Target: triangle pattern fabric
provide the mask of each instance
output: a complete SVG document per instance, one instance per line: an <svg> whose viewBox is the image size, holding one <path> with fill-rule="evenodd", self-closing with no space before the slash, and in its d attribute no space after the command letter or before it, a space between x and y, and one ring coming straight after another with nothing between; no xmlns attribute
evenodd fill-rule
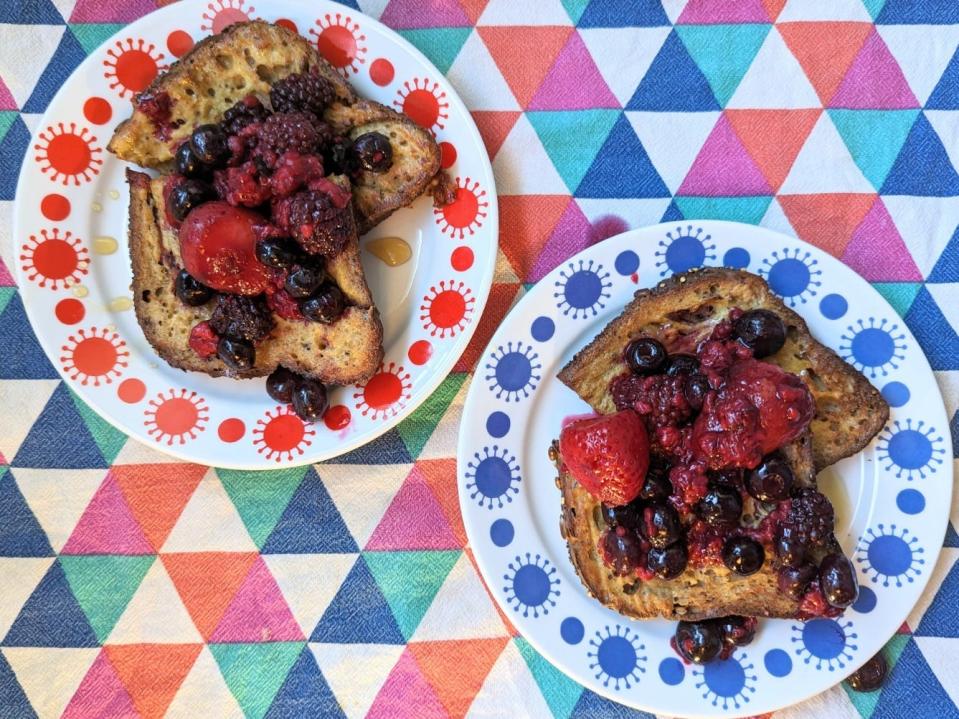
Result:
<svg viewBox="0 0 959 719"><path fill-rule="evenodd" d="M154 551L158 551L162 547L186 504L207 470L204 466L185 463L170 464L138 464L130 466L116 465L111 469L111 475L121 491L132 514Z"/></svg>
<svg viewBox="0 0 959 719"><path fill-rule="evenodd" d="M927 277L957 229L956 219L959 215L959 197L947 197L949 198L884 195L883 200L898 229L922 274Z"/></svg>
<svg viewBox="0 0 959 719"><path fill-rule="evenodd" d="M18 296L14 296L0 316L4 323L0 327L0 346L2 350L0 368L0 378L16 378L57 377L55 371L40 348L36 339L30 331ZM9 169L10 174L0 178L0 201L14 200L16 184L15 174L19 174L31 137L31 132L24 123L24 115L20 115L13 122L0 142L0 165ZM19 319L21 323L9 325L5 324L11 315L15 319ZM11 307L19 307L19 314L10 312ZM28 354L28 358L20 354L21 350ZM38 364L30 363L29 358L33 358Z"/></svg>
<svg viewBox="0 0 959 719"><path fill-rule="evenodd" d="M620 197L663 197L669 195L669 191L653 166L644 148L625 115L621 115L617 120L598 155L576 190L576 196L587 197L605 197L611 194Z"/></svg>
<svg viewBox="0 0 959 719"><path fill-rule="evenodd" d="M522 108L527 108L572 32L571 27L528 27L520 34L507 27L486 26L477 28L477 32L489 50L500 72Z"/></svg>
<svg viewBox="0 0 959 719"><path fill-rule="evenodd" d="M894 25L877 26L878 32L894 57L919 103L925 105L946 69L959 43L959 26L943 25L934 26Z"/></svg>
<svg viewBox="0 0 959 719"><path fill-rule="evenodd" d="M503 251L518 276L522 278L530 277L534 265L553 230L571 201L569 195L519 195L500 197L501 228L510 227L510 233L514 241L502 244Z"/></svg>
<svg viewBox="0 0 959 719"><path fill-rule="evenodd" d="M771 188L775 190L781 186L821 112L817 109L795 110L759 110L728 110L724 113L737 136Z"/></svg>
<svg viewBox="0 0 959 719"><path fill-rule="evenodd" d="M899 659L889 674L887 681L883 686L881 700L876 707L871 719L891 719L896 713L895 707L902 707L911 695L910 687L923 686L923 698L922 703L924 711L930 712L929 716L947 716L954 711L954 706L920 651L915 639L909 639Z"/></svg>
<svg viewBox="0 0 959 719"><path fill-rule="evenodd" d="M950 659L951 649L954 643L945 637L915 637L914 642L921 652L929 667L938 680L940 685L947 695L953 707L959 706L959 689L956 685L955 678L955 670Z"/></svg>
<svg viewBox="0 0 959 719"><path fill-rule="evenodd" d="M226 684L216 662L208 646L203 645L189 672L174 696L167 712L167 717L179 719L191 719L195 717L211 717L218 716L241 717L244 713Z"/></svg>
<svg viewBox="0 0 959 719"><path fill-rule="evenodd" d="M406 647L399 645L373 644L312 644L308 646L313 653L325 679L350 719L360 719L366 716L374 700ZM363 668L362 672L355 671L358 666Z"/></svg>
<svg viewBox="0 0 959 719"><path fill-rule="evenodd" d="M470 709L471 716L482 717L496 715L498 707L510 706L515 715L535 717L550 716L551 712L537 684L514 643L510 642L505 647L490 671L482 687L477 694ZM597 717L616 716L616 713L592 715ZM636 716L634 710L628 710L630 717Z"/></svg>
<svg viewBox="0 0 959 719"><path fill-rule="evenodd" d="M772 189L742 143L726 116L722 115L704 144L677 194L697 196L750 196L772 194Z"/></svg>
<svg viewBox="0 0 959 719"><path fill-rule="evenodd" d="M396 29L402 29L440 26L445 27L453 27L470 26L470 21L459 4L454 0L442 0L430 3L430 13L423 13L415 0L390 0L379 19L390 27Z"/></svg>
<svg viewBox="0 0 959 719"><path fill-rule="evenodd" d="M959 629L954 625L952 609L957 605L951 603L959 598L959 562L954 562L935 594L935 601L926 611L913 633L917 636L944 637L959 638Z"/></svg>
<svg viewBox="0 0 959 719"><path fill-rule="evenodd" d="M854 231L859 227L868 212L875 203L876 195L871 194L832 193L834 194L784 195L777 198L791 224L800 238L837 257L842 257Z"/></svg>
<svg viewBox="0 0 959 719"><path fill-rule="evenodd" d="M952 166L956 168L959 163L959 113L952 111L943 111L931 110L924 113L941 141Z"/></svg>
<svg viewBox="0 0 959 719"><path fill-rule="evenodd" d="M60 562L54 562L29 597L1 643L6 647L92 647L97 645L96 636L71 591Z"/></svg>
<svg viewBox="0 0 959 719"><path fill-rule="evenodd" d="M723 25L677 25L676 31L699 68L705 76L719 104L724 107L729 100L756 56L771 27L767 24L727 24Z"/></svg>
<svg viewBox="0 0 959 719"><path fill-rule="evenodd" d="M951 109L959 109L959 46L957 48L929 98L926 105L927 108L944 110Z"/></svg>
<svg viewBox="0 0 959 719"><path fill-rule="evenodd" d="M685 112L643 112L627 111L626 115L658 173L670 192L675 194L720 116L719 111ZM643 224L653 224L659 221L660 213L655 219ZM617 202L603 197L603 202Z"/></svg>
<svg viewBox="0 0 959 719"><path fill-rule="evenodd" d="M72 24L72 23L67 26L86 53L91 53L107 41L112 36L122 30L126 23L84 23Z"/></svg>
<svg viewBox="0 0 959 719"><path fill-rule="evenodd" d="M325 554L295 555L282 554L262 556L281 591L288 606L304 635L310 634L327 608L355 562L357 555L345 554Z"/></svg>
<svg viewBox="0 0 959 719"><path fill-rule="evenodd" d="M154 556L92 556L62 556L59 560L71 589L101 644L105 641L155 560Z"/></svg>
<svg viewBox="0 0 959 719"><path fill-rule="evenodd" d="M13 557L47 557L53 555L53 550L47 537L19 489L12 473L7 469L0 469L0 556Z"/></svg>
<svg viewBox="0 0 959 719"><path fill-rule="evenodd" d="M943 251L926 280L928 282L959 282L959 226L957 226L956 231Z"/></svg>
<svg viewBox="0 0 959 719"><path fill-rule="evenodd" d="M391 609L365 561L364 557L360 555L310 637L310 642L345 643L404 644L406 640L400 631Z"/></svg>
<svg viewBox="0 0 959 719"><path fill-rule="evenodd" d="M881 197L877 197L873 206L853 234L850 242L845 249L842 260L866 279L872 281L922 282L922 277L882 201Z"/></svg>
<svg viewBox="0 0 959 719"><path fill-rule="evenodd" d="M125 644L106 646L103 651L130 697L137 713L144 719L162 719L177 691L195 662L202 648L202 644Z"/></svg>
<svg viewBox="0 0 959 719"><path fill-rule="evenodd" d="M576 110L602 108L618 108L619 104L601 75L590 53L578 32L573 32L548 72L542 84L530 101L528 110Z"/></svg>
<svg viewBox="0 0 959 719"><path fill-rule="evenodd" d="M358 547L315 469L311 467L306 474L263 547L263 552L268 554L291 553L342 553L359 552Z"/></svg>
<svg viewBox="0 0 959 719"><path fill-rule="evenodd" d="M559 717L568 717L585 689L561 672L545 659L523 638L517 636L515 644L540 689L554 716Z"/></svg>
<svg viewBox="0 0 959 719"><path fill-rule="evenodd" d="M408 648L423 675L429 683L449 716L464 716L496 660L509 640L506 636L499 638L411 643ZM454 666L456 671L450 671Z"/></svg>
<svg viewBox="0 0 959 719"><path fill-rule="evenodd" d="M366 550L426 550L459 549L460 545L433 493L419 469L415 466L395 497L365 547Z"/></svg>
<svg viewBox="0 0 959 719"><path fill-rule="evenodd" d="M495 158L500 148L521 114L517 111L472 111L471 114L483 140L490 158Z"/></svg>
<svg viewBox="0 0 959 719"><path fill-rule="evenodd" d="M570 192L579 185L619 117L620 113L614 110L593 109L574 112L528 112L526 117L534 128L546 151Z"/></svg>
<svg viewBox="0 0 959 719"><path fill-rule="evenodd" d="M627 110L692 112L721 109L706 77L691 56L688 50L674 28L670 33L626 106Z"/></svg>
<svg viewBox="0 0 959 719"><path fill-rule="evenodd" d="M577 22L579 27L625 27L634 26L645 27L666 25L670 24L670 19L666 14L660 0L635 0L625 5L615 0L590 0Z"/></svg>
<svg viewBox="0 0 959 719"><path fill-rule="evenodd" d="M815 0L788 0L778 18L779 22L810 20L833 20L837 21L850 20L870 22L872 18L861 0L835 0L827 5L820 3Z"/></svg>
<svg viewBox="0 0 959 719"><path fill-rule="evenodd" d="M759 0L743 0L731 3L718 3L711 0L690 0L685 6L677 21L677 24L746 24L769 23L770 19L764 6Z"/></svg>
<svg viewBox="0 0 959 719"><path fill-rule="evenodd" d="M456 462L454 458L420 460L416 465L422 473L444 513L447 523L456 537L461 548L467 541L460 508L456 480ZM460 400L455 406L456 410L462 408L463 393L461 391ZM458 415L454 426L459 426Z"/></svg>
<svg viewBox="0 0 959 719"><path fill-rule="evenodd" d="M959 8L949 0L930 0L920 3L916 3L909 0L887 0L876 20L877 24L952 24L959 23Z"/></svg>
<svg viewBox="0 0 959 719"><path fill-rule="evenodd" d="M621 106L626 105L647 73L653 61L670 32L670 26L662 27L594 28L580 28L578 32L589 51L606 84Z"/></svg>
<svg viewBox="0 0 959 719"><path fill-rule="evenodd" d="M169 534L162 548L164 552L246 552L256 550L255 546L241 519L216 473L211 468L198 484Z"/></svg>
<svg viewBox="0 0 959 719"><path fill-rule="evenodd" d="M829 115L859 168L877 191L881 188L902 148L918 114L918 110L857 110L835 109L829 111Z"/></svg>
<svg viewBox="0 0 959 719"><path fill-rule="evenodd" d="M86 57L86 52L69 29L65 27L59 44L50 61L36 82L34 89L26 103L22 107L25 112L36 113L43 112L58 91L65 83L74 70Z"/></svg>
<svg viewBox="0 0 959 719"><path fill-rule="evenodd" d="M955 370L959 368L959 338L930 293L928 288L922 287L904 319L918 341L934 370Z"/></svg>
<svg viewBox="0 0 959 719"><path fill-rule="evenodd" d="M209 639L210 643L281 641L297 641L305 638L291 613L281 592L261 556L252 565L248 574L232 599L219 623Z"/></svg>
<svg viewBox="0 0 959 719"><path fill-rule="evenodd" d="M941 141L924 114L920 112L881 190L883 194L934 196L959 196L959 177L949 158Z"/></svg>
<svg viewBox="0 0 959 719"><path fill-rule="evenodd" d="M423 675L408 648L403 653L377 695L367 715L367 719L412 719L416 718L429 719L445 719L448 715L432 687Z"/></svg>
<svg viewBox="0 0 959 719"><path fill-rule="evenodd" d="M919 107L919 105L902 72L880 35L874 29L866 39L862 47L847 72L845 77L829 103L830 107L858 109L902 109Z"/></svg>
<svg viewBox="0 0 959 719"><path fill-rule="evenodd" d="M799 62L824 105L831 100L873 27L870 23L844 22L794 22L780 24L776 26L791 51Z"/></svg>
<svg viewBox="0 0 959 719"><path fill-rule="evenodd" d="M93 439L107 463L113 463L120 451L127 441L127 436L118 430L100 416L86 404L71 390L70 394L79 413Z"/></svg>
<svg viewBox="0 0 959 719"><path fill-rule="evenodd" d="M480 0L477 4L481 13L474 23L478 25L520 26L533 25L545 25L558 26L571 24L570 17L560 0L544 0L536 4L536 14L529 13L525 7L510 0Z"/></svg>
<svg viewBox="0 0 959 719"><path fill-rule="evenodd" d="M15 466L45 468L80 469L106 467L105 460L73 403L65 384L61 383L57 386L44 409L33 425L11 463ZM8 306L6 315L18 300L14 299ZM69 444L62 442L64 435L72 438Z"/></svg>
<svg viewBox="0 0 959 719"><path fill-rule="evenodd" d="M478 33L474 32L469 35L459 53L446 74L449 81L453 84L461 98L471 111L517 111L521 109L512 91L504 79L486 45Z"/></svg>
<svg viewBox="0 0 959 719"><path fill-rule="evenodd" d="M741 222L749 224L758 224L766 212L773 198L769 196L741 197L677 197L665 213L662 222L686 219L716 219Z"/></svg>
<svg viewBox="0 0 959 719"><path fill-rule="evenodd" d="M129 717L138 716L129 695L112 665L107 658L105 651L101 651L70 701L61 719L87 719L91 717Z"/></svg>
<svg viewBox="0 0 959 719"><path fill-rule="evenodd" d="M103 482L105 472L101 469L73 470L59 470L16 468L12 470L20 491L45 533L54 551L59 552L65 544L91 499Z"/></svg>
<svg viewBox="0 0 959 719"><path fill-rule="evenodd" d="M874 282L873 286L902 318L903 318L910 308L922 285L919 283L890 283Z"/></svg>
<svg viewBox="0 0 959 719"><path fill-rule="evenodd" d="M295 716L341 717L345 716L317 664L315 657L309 648L304 646L296 662L290 670L275 697L266 715L268 719L274 717L278 719Z"/></svg>
<svg viewBox="0 0 959 719"><path fill-rule="evenodd" d="M768 33L755 58L727 104L726 108L759 109L793 109L814 108L820 106L820 100L795 57L786 45L781 34L775 31Z"/></svg>
<svg viewBox="0 0 959 719"><path fill-rule="evenodd" d="M831 119L827 113L822 113L810 133L780 189L783 194L797 194L835 192L875 192L873 188L854 161Z"/></svg>
<svg viewBox="0 0 959 719"><path fill-rule="evenodd" d="M163 563L158 561L150 566L145 576L106 640L112 644L167 643L199 643L201 638Z"/></svg>
<svg viewBox="0 0 959 719"><path fill-rule="evenodd" d="M411 456L422 457L425 447L433 440L434 445L443 440L445 427L441 427L450 412L450 408L461 393L467 378L466 373L452 373L445 378L437 389L421 406L415 415L404 420L397 426L397 430L410 452ZM450 453L444 446L441 451L445 455Z"/></svg>
<svg viewBox="0 0 959 719"><path fill-rule="evenodd" d="M14 558L0 557L0 576L4 577L5 582L4 593L4 602L0 604L0 637L5 636L33 591L47 572L53 563L53 558Z"/></svg>
<svg viewBox="0 0 959 719"><path fill-rule="evenodd" d="M13 670L20 685L28 698L32 707L40 717L61 717L71 698L100 653L98 648L49 648L18 647L2 649L2 654ZM56 682L49 681L52 676L58 677Z"/></svg>
<svg viewBox="0 0 959 719"><path fill-rule="evenodd" d="M65 28L61 20L51 24L34 24L18 27L16 32L5 33L3 46L0 50L0 73L19 107L24 107L39 79L55 54L65 33ZM24 63L23 57L36 58L36 62Z"/></svg>
<svg viewBox="0 0 959 719"><path fill-rule="evenodd" d="M39 24L61 24L63 19L55 6L51 4L49 0L37 0L28 4L10 4L0 10L0 23L7 24L22 24L26 25Z"/></svg>
<svg viewBox="0 0 959 719"><path fill-rule="evenodd" d="M358 545L362 547L366 543L391 502L394 495L408 475L413 465L408 463L389 465L361 465L327 464L318 466L318 470L322 475L325 487L331 496L342 518Z"/></svg>
<svg viewBox="0 0 959 719"><path fill-rule="evenodd" d="M103 483L87 507L70 537L61 551L65 554L101 554L142 555L153 554L154 550L146 539L140 526L135 520L125 499L112 474L108 474Z"/></svg>
<svg viewBox="0 0 959 719"><path fill-rule="evenodd" d="M570 719L587 719L590 717L608 715L618 711L618 705L610 700L595 693L586 688L581 695L569 718ZM634 714L635 719L656 719L653 715L639 711Z"/></svg>
<svg viewBox="0 0 959 719"><path fill-rule="evenodd" d="M492 163L498 192L502 195L556 194L569 195L569 190L557 172L530 121L528 116L522 114L513 127Z"/></svg>
<svg viewBox="0 0 959 719"><path fill-rule="evenodd" d="M557 266L589 245L592 240L592 232L589 222L575 201L570 203L554 229L547 243L527 279L532 283L540 280Z"/></svg>
<svg viewBox="0 0 959 719"><path fill-rule="evenodd" d="M37 716L29 700L6 659L0 653L0 715L12 717L22 717L26 719L32 719Z"/></svg>
<svg viewBox="0 0 959 719"><path fill-rule="evenodd" d="M152 11L154 7L149 0L133 0L129 3L118 5L105 5L95 0L76 0L76 4L68 19L72 23L129 23Z"/></svg>
<svg viewBox="0 0 959 719"><path fill-rule="evenodd" d="M408 40L424 54L442 73L446 73L450 68L471 32L470 27L435 27L433 28L423 28L399 30L399 34ZM390 26L396 28L396 24Z"/></svg>
<svg viewBox="0 0 959 719"><path fill-rule="evenodd" d="M276 642L272 643L226 644L210 644L209 647L231 692L248 718L261 719L265 716L290 670L300 656L306 643L300 642Z"/></svg>
<svg viewBox="0 0 959 719"><path fill-rule="evenodd" d="M276 525L307 472L306 466L285 469L264 471L247 471L218 469L217 473L223 485L256 545L261 549Z"/></svg>

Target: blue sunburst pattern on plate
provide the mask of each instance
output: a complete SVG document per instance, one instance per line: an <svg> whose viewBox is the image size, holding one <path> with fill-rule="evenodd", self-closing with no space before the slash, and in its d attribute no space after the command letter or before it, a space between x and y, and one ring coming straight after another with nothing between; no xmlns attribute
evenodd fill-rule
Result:
<svg viewBox="0 0 959 719"><path fill-rule="evenodd" d="M704 228L691 225L687 225L666 231L665 238L658 241L659 248L656 252L656 265L660 272L660 276L684 272L692 269L701 267L716 259L716 244L712 241L712 237Z"/></svg>
<svg viewBox="0 0 959 719"><path fill-rule="evenodd" d="M920 545L918 540L907 528L879 523L875 529L869 527L857 547L854 560L860 564L864 573L875 583L881 583L883 587L902 587L904 583L912 583L922 573L925 563L925 548Z"/></svg>
<svg viewBox="0 0 959 719"><path fill-rule="evenodd" d="M793 635L791 640L795 647L795 652L805 664L810 664L818 670L833 671L844 668L853 657L858 648L856 641L858 636L853 629L853 622L846 619L816 618L799 625L793 624L791 628Z"/></svg>
<svg viewBox="0 0 959 719"><path fill-rule="evenodd" d="M757 680L753 665L745 652L737 652L726 659L716 659L692 671L696 681L696 688L701 691L703 697L713 706L719 706L724 710L731 708L739 709L750 701L752 695L756 690L755 684Z"/></svg>
<svg viewBox="0 0 959 719"><path fill-rule="evenodd" d="M557 572L550 562L538 554L532 555L528 552L522 556L518 555L508 566L508 570L503 577L505 583L503 590L514 611L521 612L524 617L532 616L536 618L549 613L550 608L556 605L555 599L560 595L559 587L560 581L557 577Z"/></svg>

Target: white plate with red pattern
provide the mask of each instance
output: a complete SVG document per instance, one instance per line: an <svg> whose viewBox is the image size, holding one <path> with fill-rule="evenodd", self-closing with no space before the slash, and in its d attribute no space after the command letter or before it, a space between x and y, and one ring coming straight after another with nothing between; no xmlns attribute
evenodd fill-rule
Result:
<svg viewBox="0 0 959 719"><path fill-rule="evenodd" d="M27 314L46 353L72 390L116 427L151 446L190 461L231 468L274 468L328 459L370 442L406 417L435 390L459 358L474 331L491 285L497 250L498 214L492 169L483 142L467 110L441 73L419 51L391 30L356 11L331 2L276 1L251 7L245 0L185 0L155 12L116 33L81 64L52 101L29 148L15 193L14 232L18 279ZM132 312L131 272L126 243L127 191L123 163L104 150L114 126L131 113L131 98L202 37L248 17L276 21L300 32L366 97L396 108L435 133L443 151L443 163L458 185L456 202L440 210L426 196L396 213L361 240L363 264L384 324L385 360L367 384L333 389L326 419L310 426L266 396L263 379L241 381L183 372L167 365L148 344ZM404 239L411 247L411 260L394 267L379 259L370 241L388 237Z"/></svg>

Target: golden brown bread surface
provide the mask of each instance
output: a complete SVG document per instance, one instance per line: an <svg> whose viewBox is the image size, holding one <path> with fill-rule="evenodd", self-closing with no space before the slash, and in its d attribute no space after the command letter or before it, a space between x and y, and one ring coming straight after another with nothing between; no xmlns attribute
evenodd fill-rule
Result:
<svg viewBox="0 0 959 719"><path fill-rule="evenodd" d="M133 275L134 309L147 339L161 357L173 366L185 370L203 372L214 376L235 375L217 358L203 359L190 349L188 341L190 331L197 322L209 319L214 305L212 301L200 307L188 307L176 298L173 288L174 277L180 265L178 237L164 221L163 178L153 179L144 173L126 170L130 188L129 243ZM287 320L275 315L276 325L270 336L257 345L255 366L241 377L265 376L279 365L329 384L345 385L364 381L374 374L382 360L382 328L360 265L358 240L354 231L353 238L341 253L327 263L327 270L352 305L333 325ZM332 178L343 185L346 178Z"/></svg>
<svg viewBox="0 0 959 719"><path fill-rule="evenodd" d="M338 132L354 137L377 130L392 140L394 166L385 173L364 172L354 184L354 206L361 235L424 192L440 169L440 151L433 135L403 115L375 102L360 100L347 82L322 58L310 42L286 28L260 21L233 24L218 34L205 39L162 74L142 93L141 98L169 97L172 129L163 137L150 117L136 102L132 116L117 127L107 148L121 159L149 168L163 168L171 163L175 149L200 124L219 122L226 110L249 94L256 94L268 105L271 84L293 73L315 70L331 81L337 97L323 116Z"/></svg>

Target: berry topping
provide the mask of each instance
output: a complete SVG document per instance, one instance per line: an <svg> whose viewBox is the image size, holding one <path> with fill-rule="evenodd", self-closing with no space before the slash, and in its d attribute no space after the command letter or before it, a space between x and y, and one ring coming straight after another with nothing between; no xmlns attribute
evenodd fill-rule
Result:
<svg viewBox="0 0 959 719"><path fill-rule="evenodd" d="M230 368L236 371L244 371L252 368L255 363L255 350L253 344L243 340L226 337L221 337L218 342L217 347L217 354L222 361Z"/></svg>
<svg viewBox="0 0 959 719"><path fill-rule="evenodd" d="M325 324L332 324L342 315L345 309L346 301L342 292L335 284L325 283L311 296L299 303L300 312L308 320Z"/></svg>
<svg viewBox="0 0 959 719"><path fill-rule="evenodd" d="M311 262L307 264L296 264L290 270L283 285L285 290L293 299L305 299L314 293L325 280L326 275L321 265Z"/></svg>
<svg viewBox="0 0 959 719"><path fill-rule="evenodd" d="M735 468L709 472L709 478L713 483L727 485L738 489L743 487L743 470Z"/></svg>
<svg viewBox="0 0 959 719"><path fill-rule="evenodd" d="M351 151L352 143L348 137L335 134L325 148L323 157L324 165L331 174L352 174L353 170L352 165L353 155Z"/></svg>
<svg viewBox="0 0 959 719"><path fill-rule="evenodd" d="M723 636L720 626L715 622L710 621L698 622L679 621L674 638L677 651L687 661L699 664L707 663L716 657L723 648Z"/></svg>
<svg viewBox="0 0 959 719"><path fill-rule="evenodd" d="M831 606L843 609L854 603L858 597L859 587L854 568L849 559L839 552L827 555L821 562L819 572L820 587L823 597Z"/></svg>
<svg viewBox="0 0 959 719"><path fill-rule="evenodd" d="M197 127L193 132L190 138L189 143L194 154L202 163L211 168L223 165L229 159L230 151L228 146L226 133L216 124L205 124Z"/></svg>
<svg viewBox="0 0 959 719"><path fill-rule="evenodd" d="M689 406L695 411L699 411L702 407L707 393L710 389L710 385L706 376L702 374L697 373L689 375L685 382L684 391L684 395Z"/></svg>
<svg viewBox="0 0 959 719"><path fill-rule="evenodd" d="M754 638L758 623L756 617L748 617L732 615L715 620L723 635L723 639L729 650L738 646L745 646L751 643Z"/></svg>
<svg viewBox="0 0 959 719"><path fill-rule="evenodd" d="M698 516L708 524L717 526L738 524L742 511L742 498L738 491L726 485L719 484L712 487L698 504L697 511Z"/></svg>
<svg viewBox="0 0 959 719"><path fill-rule="evenodd" d="M626 346L625 357L627 364L632 372L638 375L649 375L659 372L667 359L667 352L661 343L653 338L644 337L632 341Z"/></svg>
<svg viewBox="0 0 959 719"><path fill-rule="evenodd" d="M250 95L235 104L225 112L221 125L224 131L230 135L235 135L249 125L266 119L270 113L255 95Z"/></svg>
<svg viewBox="0 0 959 719"><path fill-rule="evenodd" d="M804 563L794 567L788 566L781 569L779 574L778 583L780 591L792 598L798 600L802 598L810 584L818 576L818 568L814 565L810 563Z"/></svg>
<svg viewBox="0 0 959 719"><path fill-rule="evenodd" d="M639 493L638 498L644 500L665 499L672 494L673 488L667 476L668 469L660 464L651 464Z"/></svg>
<svg viewBox="0 0 959 719"><path fill-rule="evenodd" d="M814 489L804 487L790 501L788 513L780 525L780 534L806 547L816 547L823 546L831 539L834 525L834 511L832 505L826 497Z"/></svg>
<svg viewBox="0 0 959 719"><path fill-rule="evenodd" d="M688 354L673 354L668 357L666 361L664 370L667 375L672 377L683 374L693 374L699 370L699 361L695 356Z"/></svg>
<svg viewBox="0 0 959 719"><path fill-rule="evenodd" d="M268 395L277 402L284 403L290 403L292 400L293 389L299 378L296 374L281 366L276 368L266 379L266 390Z"/></svg>
<svg viewBox="0 0 959 719"><path fill-rule="evenodd" d="M664 549L651 547L647 555L647 569L655 576L665 580L671 580L682 574L688 564L688 551L684 542L677 542Z"/></svg>
<svg viewBox="0 0 959 719"><path fill-rule="evenodd" d="M619 526L629 530L638 530L642 520L642 507L637 500L626 505L612 506L602 503L600 506L601 515L606 525L611 528Z"/></svg>
<svg viewBox="0 0 959 719"><path fill-rule="evenodd" d="M560 436L560 449L568 471L588 492L601 501L611 505L624 505L635 499L642 487L649 462L649 444L645 426L641 418L630 409L611 414L573 422L564 427Z"/></svg>
<svg viewBox="0 0 959 719"><path fill-rule="evenodd" d="M335 91L332 85L328 80L317 73L294 73L275 82L270 89L270 101L275 112L309 111L319 117L335 97Z"/></svg>
<svg viewBox="0 0 959 719"><path fill-rule="evenodd" d="M216 305L209 321L211 325L218 335L246 341L255 344L268 335L274 327L274 321L270 310L262 296L255 297L229 294L222 294L218 296Z"/></svg>
<svg viewBox="0 0 959 719"><path fill-rule="evenodd" d="M639 540L633 533L622 527L606 530L599 541L599 550L605 564L618 576L627 576L633 574L640 565L642 560L642 548Z"/></svg>
<svg viewBox="0 0 959 719"><path fill-rule="evenodd" d="M644 508L640 533L649 543L653 547L663 549L676 542L681 538L681 526L679 517L675 509L667 504L653 504Z"/></svg>
<svg viewBox="0 0 959 719"><path fill-rule="evenodd" d="M175 280L175 292L178 298L185 304L189 306L199 306L204 304L210 300L213 295L213 291L198 281L185 270L181 270L178 274Z"/></svg>
<svg viewBox="0 0 959 719"><path fill-rule="evenodd" d="M734 321L733 328L734 333L741 343L752 350L754 357L761 358L772 355L779 351L785 343L786 331L785 325L779 316L769 310L758 309L745 312Z"/></svg>
<svg viewBox="0 0 959 719"><path fill-rule="evenodd" d="M882 686L886 678L888 670L887 662L880 652L870 659L846 680L849 686L853 689L860 692L870 692L875 691Z"/></svg>
<svg viewBox="0 0 959 719"><path fill-rule="evenodd" d="M209 174L209 167L200 160L194 152L190 142L186 141L180 145L175 154L175 168L177 173L189 178L202 178Z"/></svg>
<svg viewBox="0 0 959 719"><path fill-rule="evenodd" d="M278 226L299 242L308 253L335 256L352 236L352 220L348 207L336 205L336 198L324 191L306 190L274 203L274 218Z"/></svg>
<svg viewBox="0 0 959 719"><path fill-rule="evenodd" d="M294 385L292 393L292 402L295 413L304 421L311 422L320 420L328 407L328 400L326 387L318 381L310 378L300 378Z"/></svg>
<svg viewBox="0 0 959 719"><path fill-rule="evenodd" d="M288 238L269 237L258 242L255 248L255 253L258 260L266 266L281 270L290 268L302 255L298 245Z"/></svg>
<svg viewBox="0 0 959 719"><path fill-rule="evenodd" d="M214 356L217 352L217 345L219 338L208 321L202 321L195 325L191 330L188 341L189 347L200 357L205 359Z"/></svg>
<svg viewBox="0 0 959 719"><path fill-rule="evenodd" d="M784 566L791 567L799 567L804 561L807 555L809 547L806 537L789 524L783 524L779 529L775 542L775 551Z"/></svg>
<svg viewBox="0 0 959 719"><path fill-rule="evenodd" d="M316 183L324 178L324 169L321 159L314 155L302 155L292 150L281 154L272 166L272 173L269 177L268 183L274 198L280 198L287 197L302 188Z"/></svg>
<svg viewBox="0 0 959 719"><path fill-rule="evenodd" d="M392 165L393 152L389 139L380 133L376 132L368 132L356 138L353 143L351 152L355 165L364 170L376 173L386 172Z"/></svg>
<svg viewBox="0 0 959 719"><path fill-rule="evenodd" d="M324 123L320 123L313 114L302 112L286 112L269 116L261 123L245 128L241 133L241 137L254 139L259 153L272 152L278 155L290 150L303 154L316 153L328 138L330 130Z"/></svg>
<svg viewBox="0 0 959 719"><path fill-rule="evenodd" d="M765 457L760 465L746 475L745 487L748 493L759 501L768 502L776 502L786 499L790 496L794 482L794 475L788 462L779 452Z"/></svg>
<svg viewBox="0 0 959 719"><path fill-rule="evenodd" d="M182 222L193 209L216 198L214 190L208 183L193 179L187 179L173 186L169 191L167 199L167 205L172 216L177 222Z"/></svg>
<svg viewBox="0 0 959 719"><path fill-rule="evenodd" d="M611 387L614 402L617 408L622 409L631 408L646 418L652 428L681 424L692 415L692 411L685 397L685 377L670 377L663 375L656 375L645 377L630 374L621 376L614 381Z"/></svg>
<svg viewBox="0 0 959 719"><path fill-rule="evenodd" d="M299 310L298 302L293 298L283 289L267 288L267 304L274 313L283 318L289 320L302 320L304 319Z"/></svg>
<svg viewBox="0 0 959 719"><path fill-rule="evenodd" d="M247 161L238 166L229 167L215 172L214 177L214 186L218 195L231 205L247 207L258 207L271 199L272 193L269 183L269 179L261 175L260 169L254 161Z"/></svg>
<svg viewBox="0 0 959 719"><path fill-rule="evenodd" d="M271 231L263 217L250 211L234 207L222 201L204 203L189 213L179 231L180 250L186 270L200 282L218 291L238 294L253 295L263 292L270 280L269 270L257 260L254 249L256 242Z"/></svg>
<svg viewBox="0 0 959 719"><path fill-rule="evenodd" d="M741 536L732 536L724 543L722 554L724 564L731 570L743 576L747 576L759 571L763 564L765 555L762 545L749 537Z"/></svg>

